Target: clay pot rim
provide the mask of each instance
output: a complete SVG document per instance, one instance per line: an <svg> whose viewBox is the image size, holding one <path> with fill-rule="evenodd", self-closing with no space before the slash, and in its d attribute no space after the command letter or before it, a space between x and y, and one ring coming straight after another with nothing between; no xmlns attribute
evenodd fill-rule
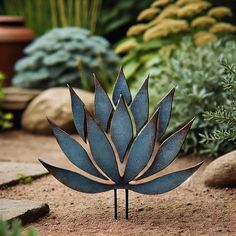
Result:
<svg viewBox="0 0 236 236"><path fill-rule="evenodd" d="M24 18L20 16L0 16L0 25L8 24L11 23L9 24L14 23L12 24L17 23L20 24L18 23L24 24Z"/></svg>

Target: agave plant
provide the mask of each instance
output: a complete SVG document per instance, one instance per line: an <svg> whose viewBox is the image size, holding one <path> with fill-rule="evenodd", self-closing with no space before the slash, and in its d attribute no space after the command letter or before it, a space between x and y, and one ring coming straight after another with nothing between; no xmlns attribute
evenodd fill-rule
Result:
<svg viewBox="0 0 236 236"><path fill-rule="evenodd" d="M128 220L128 190L146 194L159 194L167 192L177 187L190 177L202 164L202 163L187 169L181 170L158 177L156 173L167 167L176 157L192 124L193 120L187 123L178 131L162 141L162 137L166 130L170 117L173 98L175 89L173 88L161 102L157 106L154 112L149 118L148 77L134 98L132 97L129 89L122 69L121 69L113 90L112 101L102 87L94 75L95 85L95 94L94 115L89 113L82 102L73 89L69 87L71 98L73 118L76 128L81 139L75 140L49 120L51 127L60 147L70 161L79 168L77 173L69 170L57 167L40 160L50 173L62 183L75 190L86 193L97 193L114 190L115 219L117 219L117 189L126 189L126 217Z"/></svg>

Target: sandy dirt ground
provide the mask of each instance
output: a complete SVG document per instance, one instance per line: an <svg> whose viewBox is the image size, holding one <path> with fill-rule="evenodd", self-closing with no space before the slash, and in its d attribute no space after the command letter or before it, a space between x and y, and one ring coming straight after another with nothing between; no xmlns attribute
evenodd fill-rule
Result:
<svg viewBox="0 0 236 236"><path fill-rule="evenodd" d="M214 189L205 187L202 182L202 178L203 166L193 177L178 188L168 193L154 196L148 196L130 192L130 200L129 207L130 219L125 221L125 212L124 191L118 190L118 220L113 220L113 191L99 194L87 194L79 193L66 187L60 183L50 175L34 180L31 184L25 185L22 184L2 190L0 190L0 198L21 199L28 199L41 201L49 203L51 214L25 227L32 226L37 228L42 236L114 235L187 235L191 236L200 235L236 235L236 189ZM37 159L39 157L62 166L67 166L73 168L66 160L53 137L37 136L26 133L22 131L12 131L0 134L0 161L38 162ZM180 158L171 165L165 172L187 167L196 164L201 159L194 157Z"/></svg>

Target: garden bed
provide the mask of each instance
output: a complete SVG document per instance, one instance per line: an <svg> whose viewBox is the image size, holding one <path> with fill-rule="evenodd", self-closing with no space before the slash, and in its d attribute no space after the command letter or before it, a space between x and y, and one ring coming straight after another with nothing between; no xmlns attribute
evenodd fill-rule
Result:
<svg viewBox="0 0 236 236"><path fill-rule="evenodd" d="M130 220L126 222L124 213L125 213L124 191L118 191L118 207L119 210L117 222L113 218L113 192L91 195L76 192L64 186L51 176L49 175L33 181L31 184L25 185L22 184L0 191L0 198L21 199L26 199L47 202L51 210L49 216L37 221L31 225L37 228L42 236L75 235L236 235L236 229L235 221L236 217L236 189L216 189L206 188L202 182L202 174L204 166L191 179L175 190L165 194L157 196L152 196L142 195L130 192ZM54 138L49 136L37 136L26 133L22 131L13 131L0 134L0 161L37 162L38 157L44 158L58 164L66 165L66 159L61 152ZM190 166L198 162L198 158L192 156L190 157L180 158L164 171L165 172L176 169Z"/></svg>

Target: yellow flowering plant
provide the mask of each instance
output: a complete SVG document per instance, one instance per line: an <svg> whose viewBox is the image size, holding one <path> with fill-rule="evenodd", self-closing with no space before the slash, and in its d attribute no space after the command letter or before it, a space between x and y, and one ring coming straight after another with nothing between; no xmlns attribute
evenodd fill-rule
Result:
<svg viewBox="0 0 236 236"><path fill-rule="evenodd" d="M131 50L138 49L141 47L143 42L148 42L154 40L161 39L166 40L167 38L173 41L177 38L177 42L179 39L178 35L181 36L190 35L197 46L202 46L206 43L213 42L223 34L231 33L235 33L235 26L231 24L222 21L224 18L232 16L232 12L230 8L222 6L214 7L210 1L204 0L157 0L152 3L150 7L140 12L137 18L138 23L130 27L127 32L127 37L135 37L136 41L136 47L133 43L131 47L122 46L122 42L118 43L118 47L125 48L125 50L116 50L123 54L127 53ZM211 34L198 34L198 40L196 40L196 34L203 31L203 29L206 31L210 31ZM201 40L199 39L200 35L204 38ZM126 46L128 42L124 42Z"/></svg>

